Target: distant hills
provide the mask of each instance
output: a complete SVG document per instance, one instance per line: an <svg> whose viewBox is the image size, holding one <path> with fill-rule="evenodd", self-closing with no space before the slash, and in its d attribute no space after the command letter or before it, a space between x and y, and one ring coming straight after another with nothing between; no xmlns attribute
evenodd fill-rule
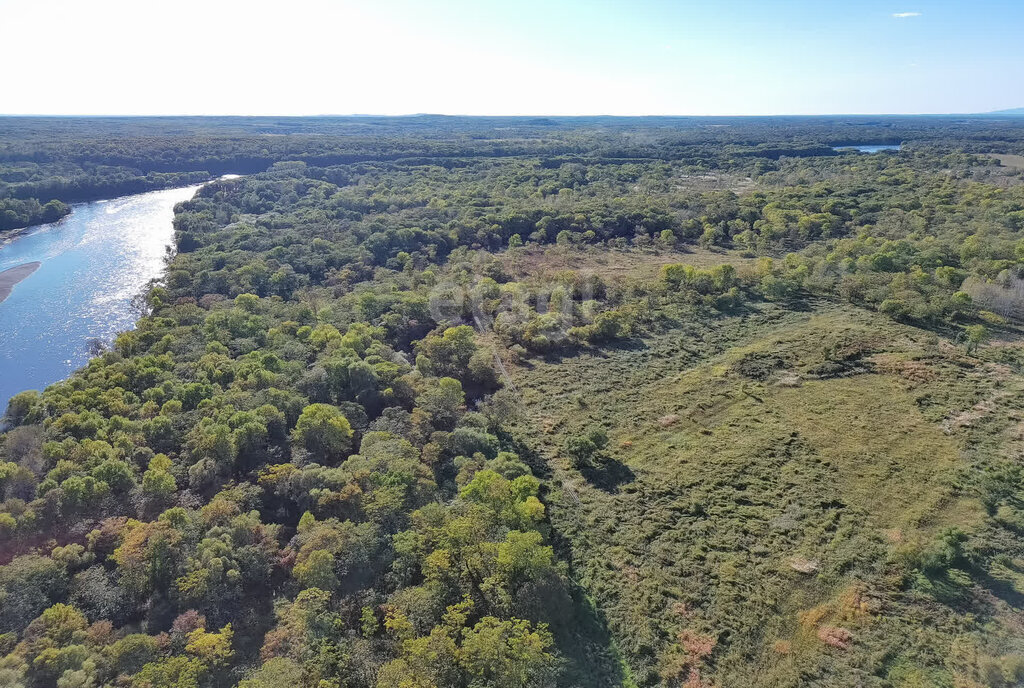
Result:
<svg viewBox="0 0 1024 688"><path fill-rule="evenodd" d="M989 114L1006 115L1024 115L1024 107L1020 107L1018 108L1007 109L990 112Z"/></svg>

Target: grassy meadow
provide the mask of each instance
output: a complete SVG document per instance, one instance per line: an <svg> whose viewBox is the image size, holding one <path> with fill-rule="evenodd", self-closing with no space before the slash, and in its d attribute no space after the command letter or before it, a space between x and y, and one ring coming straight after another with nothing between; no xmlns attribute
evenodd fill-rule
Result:
<svg viewBox="0 0 1024 688"><path fill-rule="evenodd" d="M907 562L931 550L947 532L982 533L986 511L976 477L986 466L999 464L1020 450L1024 411L1018 367L1024 350L1017 341L1003 341L971 356L945 338L848 305L814 300L788 304L757 303L727 317L709 318L685 309L660 309L656 332L605 347L513 365L509 371L523 406L515 431L551 474L550 516L577 581L594 596L639 682L690 674L692 669L714 674L723 685L799 685L826 674L840 676L821 685L870 685L908 673L906 681L889 685L943 685L954 675L978 675L1006 649L1019 645L1020 616L1010 606L1024 590L1024 559L1011 559L992 574L1004 583L983 589L954 568L936 579L908 580ZM596 426L605 430L610 441L603 461L578 469L563 450L566 439ZM680 256L611 256L588 256L583 264L607 274L645 275ZM922 657L937 635L952 643L984 626L1002 642L963 649L970 657ZM936 590L972 610L966 617L928 602ZM919 669L922 663L938 665L933 676ZM709 255L696 254L696 265L709 266ZM534 260L541 270L557 260Z"/></svg>

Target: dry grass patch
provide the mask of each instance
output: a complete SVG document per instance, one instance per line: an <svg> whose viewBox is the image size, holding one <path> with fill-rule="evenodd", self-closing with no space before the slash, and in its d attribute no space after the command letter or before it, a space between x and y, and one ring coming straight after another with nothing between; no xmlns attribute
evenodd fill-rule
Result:
<svg viewBox="0 0 1024 688"><path fill-rule="evenodd" d="M1016 169L1024 169L1024 155L1004 154L990 154L989 157L998 161L1001 166Z"/></svg>
<svg viewBox="0 0 1024 688"><path fill-rule="evenodd" d="M549 246L545 247L532 247L503 252L497 255L508 272L517 279L529 277L542 279L553 277L559 273L570 270L585 274L595 274L606 280L631 279L654 279L658 276L662 267L668 264L681 263L700 268L708 268L723 264L731 264L737 267L753 264L755 259L743 256L740 252L719 249L711 250L693 247L686 251L663 249L638 250L634 249L614 250L583 246Z"/></svg>

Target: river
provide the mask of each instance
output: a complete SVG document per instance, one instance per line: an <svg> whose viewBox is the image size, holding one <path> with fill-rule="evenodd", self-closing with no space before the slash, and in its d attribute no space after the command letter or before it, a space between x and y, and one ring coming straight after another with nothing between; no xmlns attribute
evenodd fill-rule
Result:
<svg viewBox="0 0 1024 688"><path fill-rule="evenodd" d="M110 343L119 332L130 329L141 314L131 303L149 281L163 274L165 253L173 238L173 207L179 202L192 198L199 186L190 186L73 205L71 214L58 222L29 229L0 248L0 274L9 271L7 285L0 285L0 295L10 287L9 295L0 301L0 416L5 410L10 397L25 389L40 389L65 378L88 361L92 339Z"/></svg>

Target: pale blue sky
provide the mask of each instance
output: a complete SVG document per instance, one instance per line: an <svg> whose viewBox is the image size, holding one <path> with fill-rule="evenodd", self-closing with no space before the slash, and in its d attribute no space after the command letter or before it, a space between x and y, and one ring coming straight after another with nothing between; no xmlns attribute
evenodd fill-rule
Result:
<svg viewBox="0 0 1024 688"><path fill-rule="evenodd" d="M97 114L321 114L371 113L688 115L977 112L1024 106L1024 0L676 0L587 1L397 0L177 0L173 2L123 0L0 0L5 39L0 44L0 64L7 66L0 94L0 113Z"/></svg>

